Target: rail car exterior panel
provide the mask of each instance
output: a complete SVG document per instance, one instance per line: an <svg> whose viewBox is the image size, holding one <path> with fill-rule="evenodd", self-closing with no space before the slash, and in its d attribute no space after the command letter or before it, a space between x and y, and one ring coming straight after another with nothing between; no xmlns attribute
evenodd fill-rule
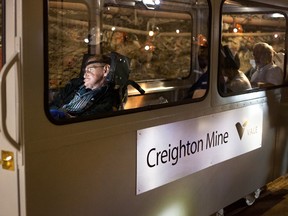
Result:
<svg viewBox="0 0 288 216"><path fill-rule="evenodd" d="M1 45L6 48L5 59L0 75L1 95L1 149L0 186L1 194L0 199L0 216L97 215L176 216L210 215L236 201L253 193L278 177L287 173L287 117L285 107L287 100L286 70L287 66L286 54L282 65L285 76L282 84L277 86L257 87L242 93L231 93L220 90L221 65L220 56L222 43L229 43L235 36L222 23L233 25L228 16L243 20L240 14L247 9L247 17L254 13L260 16L273 14L277 12L282 14L279 30L284 37L281 47L287 48L287 2L278 0L272 2L264 1L248 1L242 5L241 1L186 1L173 3L174 9L169 2L159 8L149 3L94 1L27 1L2 1L2 11L8 15L12 10L15 15L4 18L6 39ZM50 48L58 48L62 52L68 45L52 39L65 33L59 31L71 25L82 25L85 34L95 27L95 36L89 43L87 50L93 54L99 52L98 39L111 33L109 28L114 16L131 16L131 10L140 16L141 20L149 17L147 26L157 24L165 29L162 40L178 41L176 45L172 43L161 46L161 39L148 41L155 44L152 54L160 50L150 61L155 63L175 45L173 50L180 53L174 66L181 60L190 62L177 67L183 68L179 73L167 75L168 67L153 75L146 71L148 55L141 59L142 50L136 60L143 63L135 66L131 73L147 93L141 95L128 88L127 108L106 115L71 121L54 121L49 114L48 101L50 91L63 87L59 84L67 78L50 73L57 70L52 63L57 60ZM208 63L209 82L203 97L180 100L184 93L198 78L197 49L195 45L197 34L206 33L209 48ZM197 160L177 164L172 161L175 154L173 140L182 138L200 141L204 139L201 133L209 137L209 149L199 153ZM238 129L247 136L249 127L244 123L249 118L261 124L249 129L251 134L262 133L257 135L255 143L244 143L257 146L242 150L235 148L226 149L225 145L242 145L239 132L234 124L239 123ZM183 24L184 28L191 25L183 34L174 33L166 26L167 20ZM138 36L140 42L147 29L135 29L123 22L121 30ZM156 164L162 167L148 175L141 168L141 163L150 165L151 171ZM148 158L144 145L151 145L150 152L155 152L154 159ZM105 16L97 17L98 6L105 7ZM262 34L272 34L268 20ZM5 168L5 164L11 169L10 152L14 159L15 169L10 170ZM181 41L185 43L188 53L177 49L177 45L182 46ZM62 75L65 57L58 57ZM217 145L212 144L211 138L212 134L217 136ZM82 54L83 43L78 49L77 56ZM95 24L102 21L104 30ZM185 146L191 148L191 155L193 151L193 144ZM147 132L144 138L138 134ZM103 39L104 50L107 41ZM145 4L138 8L137 3ZM151 182L161 179L160 183ZM173 64L170 58L166 62ZM145 80L138 78L142 74ZM195 166L195 173L190 167ZM213 151L220 146L221 150ZM145 187L139 186L140 181ZM75 15L74 11L81 11Z"/></svg>

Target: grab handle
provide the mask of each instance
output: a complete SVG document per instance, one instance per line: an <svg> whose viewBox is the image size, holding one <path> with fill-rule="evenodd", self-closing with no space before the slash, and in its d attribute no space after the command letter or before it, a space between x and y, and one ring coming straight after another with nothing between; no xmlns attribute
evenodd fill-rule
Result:
<svg viewBox="0 0 288 216"><path fill-rule="evenodd" d="M17 52L13 54L13 55L7 62L3 67L0 73L0 92L1 90L0 97L0 104L1 102L0 109L1 114L0 129L2 133L3 131L4 138L6 138L9 143L17 149L20 150L20 145L15 139L11 138L13 137L9 134L6 122L7 116L7 112L6 108L7 104L7 99L6 82L6 78L11 69L14 64L18 62L19 58L19 52ZM18 67L17 70L18 72Z"/></svg>

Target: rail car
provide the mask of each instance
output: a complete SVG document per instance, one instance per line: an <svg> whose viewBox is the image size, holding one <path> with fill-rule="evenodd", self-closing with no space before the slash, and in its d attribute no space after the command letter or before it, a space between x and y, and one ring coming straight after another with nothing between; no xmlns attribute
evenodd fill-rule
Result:
<svg viewBox="0 0 288 216"><path fill-rule="evenodd" d="M224 214L223 208L243 197L249 206L257 199L261 188L278 177L287 173L288 166L287 129L287 23L288 5L286 0L224 0L75 0L11 1L1 0L1 45L0 100L1 125L0 132L0 216L65 216L93 215L118 216L183 216ZM82 85L87 69L86 56L110 55L115 52L121 55L120 61L128 58L129 68L124 70L130 77L113 77L114 91L121 91L121 107L106 112L75 116L63 119L55 118L51 113L51 103L72 80L80 79ZM255 73L260 73L254 48L257 43L265 43L273 50L270 64L278 70L269 77L274 80L280 73L280 83L252 82ZM247 84L246 88L232 88L230 75L223 71L233 71L243 78ZM114 75L120 71L115 61ZM114 83L116 79L120 80L120 85Z"/></svg>

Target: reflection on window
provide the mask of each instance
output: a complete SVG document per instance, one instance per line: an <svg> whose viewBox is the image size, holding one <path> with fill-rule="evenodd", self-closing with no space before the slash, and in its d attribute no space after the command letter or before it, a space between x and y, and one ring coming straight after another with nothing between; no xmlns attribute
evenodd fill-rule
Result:
<svg viewBox="0 0 288 216"><path fill-rule="evenodd" d="M266 87L281 85L285 81L284 66L285 41L286 23L286 19L284 15L278 12L271 12L271 8L261 8L260 6L254 5L248 7L240 2L234 5L231 1L226 1L223 7L222 24L222 36L220 58L221 71L219 71L219 88L224 93L242 93L246 91ZM247 80L249 80L251 87L250 89ZM242 12L245 6L245 13ZM224 52L228 50L229 54Z"/></svg>
<svg viewBox="0 0 288 216"><path fill-rule="evenodd" d="M103 43L104 52L115 51L127 56L131 59L131 78L135 80L166 79L171 79L187 77L190 72L191 33L191 15L187 13L164 12L149 10L136 10L133 8L119 8L110 6L105 8L105 12L103 18L104 39Z"/></svg>
<svg viewBox="0 0 288 216"><path fill-rule="evenodd" d="M49 97L51 104L55 105L54 101L64 89L74 94L81 88L87 89L87 82L89 74L94 76L92 67L96 69L108 64L110 72L105 79L105 86L112 85L114 98L112 111L131 109L166 103L182 102L187 98L203 97L207 88L208 78L208 38L209 7L206 0L184 2L177 1L173 2L164 0L160 2L154 1L111 1L107 0L100 4L96 0L88 2L49 1L47 36L48 46ZM116 59L111 60L115 53L119 54L129 65L124 64L115 66ZM54 108L66 112L67 102L61 95L59 104ZM104 62L103 58L108 56L112 62ZM101 60L91 60L91 58L103 59ZM198 89L204 90L199 94ZM127 67L128 73L123 70ZM93 100L98 101L93 95ZM204 78L199 79L205 73ZM76 117L72 112L72 117ZM199 81L203 79L203 83Z"/></svg>
<svg viewBox="0 0 288 216"><path fill-rule="evenodd" d="M61 4L61 2L51 1L49 2L48 40L49 84L50 89L56 89L60 87L63 87L72 79L79 76L83 55L85 53L87 53L87 46L84 40L88 34L88 8L84 4L72 3Z"/></svg>

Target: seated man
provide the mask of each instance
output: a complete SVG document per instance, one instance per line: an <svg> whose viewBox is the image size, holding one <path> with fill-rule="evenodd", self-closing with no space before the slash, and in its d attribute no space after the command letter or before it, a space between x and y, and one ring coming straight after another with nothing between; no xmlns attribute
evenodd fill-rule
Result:
<svg viewBox="0 0 288 216"><path fill-rule="evenodd" d="M83 116L108 112L113 110L115 95L114 87L112 83L108 83L106 78L109 74L110 64L111 59L106 56L93 56L89 58L86 64L84 75L84 80L80 78L73 80L56 96L52 103L50 107L50 113L54 119L62 119L74 117Z"/></svg>
<svg viewBox="0 0 288 216"><path fill-rule="evenodd" d="M198 62L199 68L202 73L198 80L189 88L187 95L185 98L194 98L192 99L203 97L205 94L208 87L209 73L207 72L208 68L208 59L209 53L208 46L206 38L205 37L203 41L203 35L199 35L198 37L198 41L199 41L197 45L198 45Z"/></svg>
<svg viewBox="0 0 288 216"><path fill-rule="evenodd" d="M251 78L251 82L253 86L258 87L266 86L281 85L283 82L284 77L282 69L278 66L273 63L273 57L275 52L272 47L268 44L266 43L260 42L256 44L255 44L253 48L253 53L256 65L256 70L253 74Z"/></svg>
<svg viewBox="0 0 288 216"><path fill-rule="evenodd" d="M225 82L225 86L223 90L226 93L238 92L237 93L251 89L251 85L248 79L245 74L241 71L239 70L240 64L240 60L239 60L237 55L234 57L228 46L223 46L221 49L220 62L221 64L222 74L219 74L224 76Z"/></svg>

